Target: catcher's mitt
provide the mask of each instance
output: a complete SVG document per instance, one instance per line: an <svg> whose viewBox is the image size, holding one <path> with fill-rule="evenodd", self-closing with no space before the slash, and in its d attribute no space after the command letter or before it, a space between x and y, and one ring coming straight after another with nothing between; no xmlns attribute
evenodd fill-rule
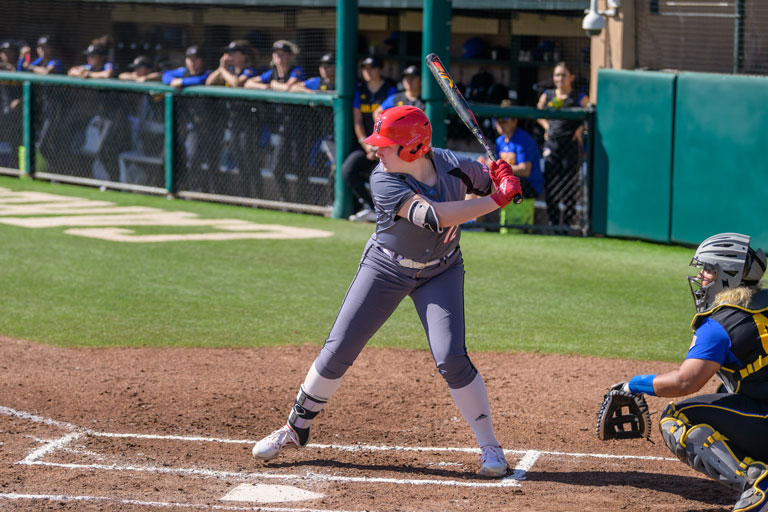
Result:
<svg viewBox="0 0 768 512"><path fill-rule="evenodd" d="M617 389L611 389L605 396L598 414L596 433L600 440L638 438L650 439L650 416L647 404L642 394L636 394Z"/></svg>

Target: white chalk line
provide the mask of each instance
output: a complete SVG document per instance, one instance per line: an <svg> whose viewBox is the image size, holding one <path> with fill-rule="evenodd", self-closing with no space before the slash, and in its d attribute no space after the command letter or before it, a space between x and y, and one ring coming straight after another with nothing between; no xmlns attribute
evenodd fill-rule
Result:
<svg viewBox="0 0 768 512"><path fill-rule="evenodd" d="M377 477L353 477L312 472L285 474L266 472L243 473L195 468L175 468L148 466L66 463L43 462L38 459L58 449L62 448L82 435L119 439L169 440L187 442L203 442L241 444L254 444L255 440L232 439L211 437L99 432L5 407L0 406L0 413L42 423L66 428L78 431L47 443L16 464L95 470L147 472L171 474L183 474L224 479L238 479L242 480L267 479L295 480L309 478L322 481L357 483L382 483L404 485L426 485L472 487L520 487L527 473L539 459L543 455L580 458L587 457L623 459L677 461L677 459L648 456L582 453L573 453L554 451L526 450L504 450L507 454L523 456L510 475L503 479L492 482L471 482L455 480L417 479L404 479ZM468 453L479 453L479 448L457 447L414 447L391 445L360 445L308 444L307 448L347 451L453 452Z"/></svg>
<svg viewBox="0 0 768 512"><path fill-rule="evenodd" d="M446 486L484 488L509 487L521 487L520 481L507 478L493 482L472 482L452 480L408 479L377 477L353 477L307 471L302 473L287 473L255 472L249 473L193 468L175 468L148 466L114 465L94 464L62 463L39 461L28 462L20 461L15 464L31 466L41 466L91 470L144 472L165 474L184 475L190 475L228 480L240 480L244 481L264 479L287 480L308 480L329 482L360 483L366 484L377 483L400 485Z"/></svg>
<svg viewBox="0 0 768 512"><path fill-rule="evenodd" d="M78 430L89 435L97 437L141 439L152 440L170 440L186 442L205 442L229 444L253 444L259 440L222 438L212 437L145 434L119 433L113 433L96 431L69 423L59 421L12 409L4 406L0 406L0 414L3 414L72 430ZM342 445L311 443L306 448L321 449L331 449L341 451L389 451L422 452L426 451L447 452L480 453L479 448L459 447L413 447L393 445L372 445L368 444ZM556 451L537 451L541 455L549 455L579 458L588 457L614 459L625 459L667 461L678 462L677 458L672 458L652 456L626 455L591 453L579 453ZM525 455L532 450L524 450L504 449L505 454Z"/></svg>
<svg viewBox="0 0 768 512"><path fill-rule="evenodd" d="M17 464L31 464L48 454L58 449L63 447L72 441L82 436L83 434L79 432L75 432L54 440L48 442L39 448L33 451L24 459Z"/></svg>
<svg viewBox="0 0 768 512"><path fill-rule="evenodd" d="M350 512L342 510L274 507L252 506L217 505L173 502L150 501L114 498L103 496L67 495L0 493L0 499L13 500L36 500L59 501L98 502L108 502L131 505L166 508L185 508L207 510L242 511L281 512Z"/></svg>

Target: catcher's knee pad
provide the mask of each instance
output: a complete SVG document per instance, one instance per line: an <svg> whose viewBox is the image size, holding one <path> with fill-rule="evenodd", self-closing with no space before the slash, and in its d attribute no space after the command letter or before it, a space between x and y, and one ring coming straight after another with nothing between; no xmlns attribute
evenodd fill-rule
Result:
<svg viewBox="0 0 768 512"><path fill-rule="evenodd" d="M301 387L289 416L288 423L298 435L301 446L305 446L309 439L311 422L320 412L327 402L316 398L306 393L302 387Z"/></svg>
<svg viewBox="0 0 768 512"><path fill-rule="evenodd" d="M466 354L463 355L449 356L443 361L438 363L437 368L451 389L456 389L462 388L473 381L477 373L477 371Z"/></svg>
<svg viewBox="0 0 768 512"><path fill-rule="evenodd" d="M692 425L686 416L681 412L677 410L674 403L670 403L663 412L660 419L660 430L665 443L668 447L680 460L699 472L703 473L721 483L741 490L745 484L745 472L747 466L736 458L727 443L728 439L709 425L705 424Z"/></svg>

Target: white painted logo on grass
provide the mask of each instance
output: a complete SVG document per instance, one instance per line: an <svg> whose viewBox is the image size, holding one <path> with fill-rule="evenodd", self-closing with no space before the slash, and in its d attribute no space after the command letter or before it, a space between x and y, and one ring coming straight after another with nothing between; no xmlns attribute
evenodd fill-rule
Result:
<svg viewBox="0 0 768 512"><path fill-rule="evenodd" d="M112 202L87 200L82 198L34 192L16 192L0 187L0 223L21 227L34 228L68 227L65 233L74 235L119 242L147 243L154 242L257 239L292 239L323 238L332 236L331 232L321 230L272 224L259 224L237 219L201 219L194 212L170 211L149 207L121 207ZM122 226L156 226L200 228L207 228L213 232L153 234L136 234L134 230Z"/></svg>
<svg viewBox="0 0 768 512"><path fill-rule="evenodd" d="M323 494L312 492L292 486L284 485L252 484L243 483L239 485L226 494L221 500L226 501L252 502L265 503L272 503L311 500L322 498Z"/></svg>

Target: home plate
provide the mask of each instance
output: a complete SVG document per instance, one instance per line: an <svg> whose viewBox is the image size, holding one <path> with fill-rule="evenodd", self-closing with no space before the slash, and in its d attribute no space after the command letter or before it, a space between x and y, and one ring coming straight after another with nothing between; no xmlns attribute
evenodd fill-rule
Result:
<svg viewBox="0 0 768 512"><path fill-rule="evenodd" d="M323 498L322 494L316 493L291 486L283 485L251 484L241 484L233 489L220 499L223 501L238 501L270 503L309 500Z"/></svg>

